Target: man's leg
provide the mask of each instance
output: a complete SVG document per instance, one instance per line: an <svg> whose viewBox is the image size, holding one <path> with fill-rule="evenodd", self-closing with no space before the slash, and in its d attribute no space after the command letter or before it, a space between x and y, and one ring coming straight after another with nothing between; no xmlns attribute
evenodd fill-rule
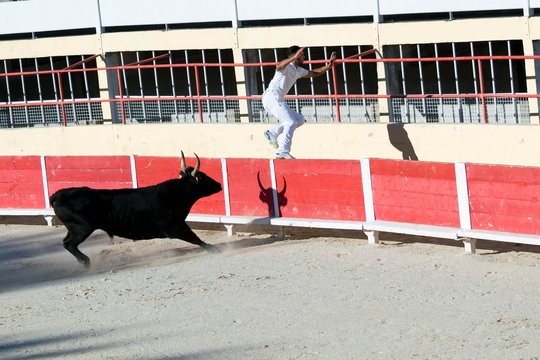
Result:
<svg viewBox="0 0 540 360"><path fill-rule="evenodd" d="M286 108L287 114L282 116L288 120L284 124L284 128L283 130L284 134L284 138L282 143L278 151L279 154L290 153L292 145L293 136L296 129L304 123L305 121L302 115L294 111L287 106Z"/></svg>

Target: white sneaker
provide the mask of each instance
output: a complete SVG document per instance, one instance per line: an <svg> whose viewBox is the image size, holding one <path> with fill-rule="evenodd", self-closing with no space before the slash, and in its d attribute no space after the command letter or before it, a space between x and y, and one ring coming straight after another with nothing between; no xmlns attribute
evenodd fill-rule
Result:
<svg viewBox="0 0 540 360"><path fill-rule="evenodd" d="M269 130L268 130L264 132L265 139L266 138L270 145L277 149L279 146L278 142L277 141L277 137L272 134Z"/></svg>
<svg viewBox="0 0 540 360"><path fill-rule="evenodd" d="M276 153L276 158L279 159L295 159L289 152L285 152L279 153L280 152Z"/></svg>

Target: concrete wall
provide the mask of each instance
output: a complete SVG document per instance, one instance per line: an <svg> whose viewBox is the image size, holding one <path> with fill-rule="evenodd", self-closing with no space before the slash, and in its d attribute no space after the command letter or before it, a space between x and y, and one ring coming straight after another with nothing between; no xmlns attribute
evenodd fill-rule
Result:
<svg viewBox="0 0 540 360"><path fill-rule="evenodd" d="M540 158L537 154L540 127L536 125L427 124L307 124L298 129L295 135L292 153L299 158L360 159L366 157L375 157L395 159L416 159L425 161L464 162L540 166ZM202 124L114 125L17 129L3 129L0 133L0 155L127 155L131 154L144 155L177 156L181 148L187 153L195 152L204 157L241 157L268 158L274 156L274 149L267 143L262 134L269 125L261 124Z"/></svg>

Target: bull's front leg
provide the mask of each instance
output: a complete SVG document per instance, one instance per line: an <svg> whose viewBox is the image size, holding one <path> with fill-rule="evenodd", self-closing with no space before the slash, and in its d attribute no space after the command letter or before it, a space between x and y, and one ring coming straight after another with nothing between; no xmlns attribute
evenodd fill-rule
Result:
<svg viewBox="0 0 540 360"><path fill-rule="evenodd" d="M174 232L174 236L168 236L174 238L178 238L185 241L199 246L203 248L207 251L211 253L218 253L222 251L215 246L207 243L201 240L186 224L182 229L178 229Z"/></svg>

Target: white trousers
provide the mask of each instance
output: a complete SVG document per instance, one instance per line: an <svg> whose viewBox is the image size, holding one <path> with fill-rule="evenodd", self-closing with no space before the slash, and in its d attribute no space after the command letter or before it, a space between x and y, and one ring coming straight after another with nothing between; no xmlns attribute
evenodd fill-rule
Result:
<svg viewBox="0 0 540 360"><path fill-rule="evenodd" d="M292 144L292 140L294 132L298 127L304 124L305 120L303 116L295 111L292 110L283 99L279 99L274 93L269 92L264 94L262 100L263 105L266 111L278 119L279 123L269 130L273 135L277 137L283 133L285 134L277 153L286 153L290 152Z"/></svg>

